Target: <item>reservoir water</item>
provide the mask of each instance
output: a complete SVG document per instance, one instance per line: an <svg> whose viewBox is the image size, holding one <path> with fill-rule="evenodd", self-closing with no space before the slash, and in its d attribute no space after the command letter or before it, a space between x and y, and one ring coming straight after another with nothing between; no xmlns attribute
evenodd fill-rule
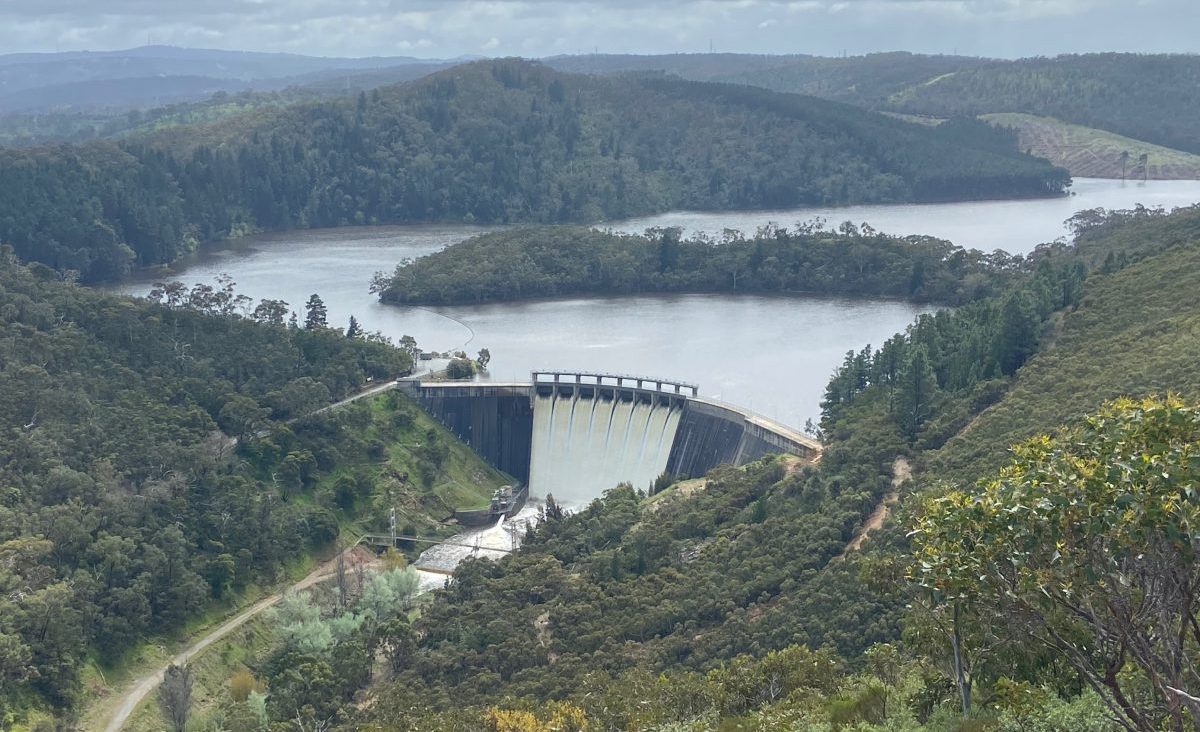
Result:
<svg viewBox="0 0 1200 732"><path fill-rule="evenodd" d="M949 240L960 246L988 252L999 249L1015 254L1029 254L1038 244L1052 241L1068 233L1064 222L1079 211L1093 208L1124 209L1139 204L1168 209L1200 203L1200 181L1179 180L1174 181L1123 182L1119 180L1076 178L1069 196L1045 199L928 204L870 205L773 211L700 212L680 211L608 224L613 230L639 233L652 226L679 226L688 231L719 235L726 227L751 233L765 223L786 226L820 217L832 227L842 222L868 223L877 230L896 235L927 234Z"/></svg>
<svg viewBox="0 0 1200 732"><path fill-rule="evenodd" d="M201 254L170 273L144 276L119 287L128 294L145 295L155 281L209 282L222 273L231 275L243 295L286 300L298 313L311 293L319 293L327 305L330 323L344 326L353 313L368 330L378 330L395 339L409 333L428 351L490 349L492 380L526 380L533 369L583 370L650 375L700 384L701 395L737 404L796 427L817 416L824 385L847 351L884 341L929 308L902 302L785 297L691 295L655 297L589 298L462 307L425 308L382 306L367 290L374 272L391 270L402 259L422 256L487 230L466 226L351 227L264 235ZM833 225L848 220L894 234L931 234L973 248L1024 253L1067 234L1063 222L1079 210L1098 207L1128 208L1138 204L1171 208L1200 202L1200 181L1154 181L1145 184L1077 179L1073 195L1056 199L714 213L678 212L606 224L615 230L638 232L653 226L680 226L691 232L718 234L727 227L750 233L764 224L789 225L819 217ZM439 571L420 573L423 588L439 587L448 572L466 555L499 556L537 513L535 499L513 520L458 535L454 541L480 547L476 550L441 545L424 552L418 564ZM588 440L599 439L594 415L570 414ZM570 496L572 505L584 504L589 496Z"/></svg>
<svg viewBox="0 0 1200 732"><path fill-rule="evenodd" d="M589 298L473 306L426 308L383 306L367 291L372 274L485 231L468 225L347 228L262 235L195 257L170 274L148 275L120 286L123 292L144 296L155 280L173 279L194 285L228 272L240 292L251 297L284 299L298 312L314 291L326 302L331 324L344 326L353 313L365 327L395 338L411 334L425 350L491 350L491 379L525 380L532 369L586 370L650 375L698 383L704 396L738 404L795 427L817 416L824 384L847 350L882 342L929 308L902 302L783 297L690 295L655 297ZM847 219L896 234L930 233L970 247L1025 252L1065 234L1063 221L1078 210L1094 207L1127 208L1137 204L1172 207L1200 202L1200 181L1154 181L1145 184L1083 179L1075 182L1076 195L1056 199L752 212L694 213L682 212L607 224L617 230L638 231L650 226L680 225L692 231L752 230L769 222L785 225L819 216L834 224Z"/></svg>

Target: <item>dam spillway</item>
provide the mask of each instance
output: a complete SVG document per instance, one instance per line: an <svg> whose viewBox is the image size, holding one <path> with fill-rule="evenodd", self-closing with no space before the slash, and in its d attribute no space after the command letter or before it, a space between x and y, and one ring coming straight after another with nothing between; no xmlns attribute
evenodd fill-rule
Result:
<svg viewBox="0 0 1200 732"><path fill-rule="evenodd" d="M677 478L699 477L720 464L742 465L769 453L787 453L811 460L819 456L820 443L785 426L735 406L701 398L696 385L644 377L570 372L534 372L529 383L400 381L398 387L492 465L528 485L530 496L542 498L549 494L567 505L581 506L622 482L647 490L663 472Z"/></svg>
<svg viewBox="0 0 1200 732"><path fill-rule="evenodd" d="M553 495L566 504L579 505L624 481L644 490L649 488L658 476L666 472L669 456L685 404L684 399L616 389L576 386L556 387L536 388L533 400L533 435L530 468L530 494L537 496Z"/></svg>

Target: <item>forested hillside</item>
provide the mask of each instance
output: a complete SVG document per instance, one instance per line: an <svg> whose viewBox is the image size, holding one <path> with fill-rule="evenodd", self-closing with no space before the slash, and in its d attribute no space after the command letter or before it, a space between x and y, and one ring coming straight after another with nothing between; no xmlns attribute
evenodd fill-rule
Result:
<svg viewBox="0 0 1200 732"><path fill-rule="evenodd" d="M580 56L547 59L558 68L589 73L613 73L623 71L661 71L689 79L745 84L783 92L808 94L868 108L941 118L999 113L1022 113L1050 117L1183 151L1200 153L1200 103L1194 90L1200 86L1200 57L1192 55L1088 54L1008 60L898 53L882 53L844 58L703 54L650 56Z"/></svg>
<svg viewBox="0 0 1200 732"><path fill-rule="evenodd" d="M1070 180L1065 171L996 144L996 137L960 127L927 130L835 103L736 86L717 86L663 79L577 77L524 61L495 61L458 67L414 83L338 101L251 112L206 126L178 128L124 142L0 151L0 234L23 258L78 272L88 281L119 278L132 267L169 262L203 242L256 230L410 221L589 222L685 207L699 209L782 207L809 204L1059 195Z"/></svg>
<svg viewBox="0 0 1200 732"><path fill-rule="evenodd" d="M339 523L371 508L376 488L389 490L404 523L419 526L446 517L459 501L478 503L504 480L401 399L289 422L361 388L369 380L391 379L411 369L410 355L375 338L353 337L323 326L315 312L307 328L286 325L287 305L269 300L253 308L225 287L168 288L154 304L64 284L44 265L21 266L6 247L0 251L0 590L0 723L9 727L14 712L31 705L67 710L80 698L80 668L90 659L107 665L147 638L171 633L214 603L224 603L255 586L275 582L314 548L327 546L339 535Z"/></svg>
<svg viewBox="0 0 1200 732"><path fill-rule="evenodd" d="M631 487L618 488L576 515L564 516L552 504L520 553L502 560L467 563L415 624L419 642L388 684L360 711L342 710L343 728L583 729L582 719L603 729L909 730L1116 730L1104 705L1117 693L1131 695L1146 719L1170 719L1170 694L1133 681L1157 666L1138 658L1112 687L1088 677L1089 659L1054 654L1043 642L1036 614L988 615L1038 597L997 595L990 575L951 576L951 567L974 556L949 524L938 534L938 517L981 532L988 517L959 515L969 498L938 502L944 478L964 488L1014 459L1012 471L978 489L991 496L1020 489L1002 477L1046 470L1043 481L1065 480L1058 462L1084 451L1165 450L1163 460L1186 471L1200 418L1174 402L1102 404L1107 397L1180 391L1200 395L1186 355L1194 351L1196 304L1184 294L1200 263L1195 209L1168 214L1143 210L1110 214L1091 212L1075 219L1078 244L1045 246L1019 267L1001 292L957 309L926 316L880 347L849 354L827 388L822 422L827 450L814 468L768 459L740 470L723 469L649 497ZM900 475L897 455L921 468L900 508L901 524L872 537L867 552L836 560ZM1072 423L1060 442L1038 441L1014 458L1004 453L1012 441ZM1104 616L1070 629L1090 633L1120 619ZM955 587L993 593L953 603ZM910 539L931 563L908 559ZM1167 423L1179 429L1179 437L1164 437ZM979 726L961 722L966 707ZM1029 542L1040 527L1031 513ZM1037 498L1005 493L1014 503ZM905 536L914 523L927 533ZM1009 549L1002 535L986 537ZM1016 518L999 515L1015 531Z"/></svg>
<svg viewBox="0 0 1200 732"><path fill-rule="evenodd" d="M902 298L915 301L962 304L996 292L1020 265L1020 257L962 249L946 241L921 236L893 237L847 223L834 231L803 223L791 229L769 226L749 237L731 231L717 241L706 237L684 239L678 229L651 230L644 235L622 235L580 227L523 227L482 235L397 267L395 273L374 283L383 302L406 304L441 304L501 301L528 298L680 292L791 293Z"/></svg>
<svg viewBox="0 0 1200 732"><path fill-rule="evenodd" d="M1030 363L1005 400L987 411L930 458L933 471L971 481L992 470L1006 458L1006 447L1052 425L1069 421L1094 410L1102 399L1174 392L1193 402L1200 401L1200 375L1195 358L1200 330L1200 311L1190 293L1195 276L1200 276L1200 208L1192 208L1168 218L1145 213L1117 227L1102 227L1083 233L1084 243L1103 248L1093 256L1102 262L1101 274L1089 287L1079 309L1063 319L1053 335L1052 345Z"/></svg>
<svg viewBox="0 0 1200 732"><path fill-rule="evenodd" d="M546 59L546 63L564 71L599 74L635 71L659 71L693 80L746 84L782 92L816 96L874 109L884 109L890 97L911 87L952 72L989 63L987 59L962 56L926 55L903 52L891 52L841 58L799 55L699 54L561 56Z"/></svg>
<svg viewBox="0 0 1200 732"><path fill-rule="evenodd" d="M1200 57L1177 55L1089 54L1002 62L961 70L913 87L892 98L889 106L898 111L944 116L998 112L1018 112L1051 117L1180 150L1200 153L1200 97L1190 91L1200 87Z"/></svg>

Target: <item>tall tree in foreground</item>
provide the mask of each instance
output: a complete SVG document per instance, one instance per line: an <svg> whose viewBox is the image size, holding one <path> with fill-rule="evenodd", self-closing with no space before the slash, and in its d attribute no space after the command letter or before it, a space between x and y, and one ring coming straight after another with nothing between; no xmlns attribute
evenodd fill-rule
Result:
<svg viewBox="0 0 1200 732"><path fill-rule="evenodd" d="M193 683L193 676L191 668L187 665L177 665L173 663L168 666L158 690L158 702L163 715L175 732L183 732L190 712Z"/></svg>
<svg viewBox="0 0 1200 732"><path fill-rule="evenodd" d="M967 598L979 621L999 630L1013 645L1053 652L1101 696L1113 719L1128 732L1200 730L1200 560L1200 409L1171 398L1116 401L1056 437L1037 437L1014 449L1015 459L996 479L974 491L953 491L928 503L914 530L913 580L952 601Z"/></svg>

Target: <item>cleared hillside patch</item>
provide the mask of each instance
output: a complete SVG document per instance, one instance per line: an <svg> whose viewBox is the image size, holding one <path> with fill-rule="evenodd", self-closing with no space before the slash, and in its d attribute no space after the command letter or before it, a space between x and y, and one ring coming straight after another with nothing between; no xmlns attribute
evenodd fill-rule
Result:
<svg viewBox="0 0 1200 732"><path fill-rule="evenodd" d="M1122 178L1122 153L1128 153L1124 168L1124 177L1132 181L1143 177L1139 160L1141 155L1147 155L1145 178L1159 180L1200 179L1200 156L1093 128L1068 123L1052 118L1020 113L985 114L981 118L993 124L1014 128L1018 131L1021 149L1050 160L1053 164L1067 168L1074 177Z"/></svg>

